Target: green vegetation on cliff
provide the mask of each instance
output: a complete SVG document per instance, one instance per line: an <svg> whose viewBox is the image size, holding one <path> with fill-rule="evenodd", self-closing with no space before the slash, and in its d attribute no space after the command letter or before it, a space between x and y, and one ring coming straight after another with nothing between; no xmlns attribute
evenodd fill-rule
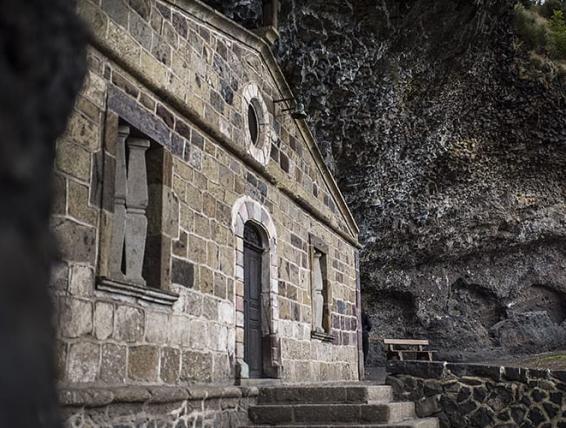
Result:
<svg viewBox="0 0 566 428"><path fill-rule="evenodd" d="M515 28L519 38L526 48L540 55L544 55L556 60L566 60L566 22L564 17L566 10L566 0L557 0L547 1L542 4L528 0L526 0L517 4L515 8Z"/></svg>

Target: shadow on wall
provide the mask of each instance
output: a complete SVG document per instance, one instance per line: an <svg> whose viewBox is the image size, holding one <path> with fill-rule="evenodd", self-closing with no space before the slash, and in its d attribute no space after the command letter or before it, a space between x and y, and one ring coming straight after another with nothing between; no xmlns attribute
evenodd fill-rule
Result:
<svg viewBox="0 0 566 428"><path fill-rule="evenodd" d="M0 338L2 345L0 356L0 427L60 428L55 381L55 341L51 322L53 307L47 288L55 247L49 228L50 209L53 202L51 181L56 139L63 133L86 70L86 32L74 11L74 2L67 0L1 0L0 5L0 139L0 198L2 205L0 212Z"/></svg>
<svg viewBox="0 0 566 428"><path fill-rule="evenodd" d="M394 338L419 337L422 329L419 324L415 307L415 300L413 295L409 293L392 290L388 290L374 295L369 293L364 296L364 306L371 319L373 328L370 334L370 339L369 353L367 362L369 366L385 366L385 357L382 342L384 338Z"/></svg>
<svg viewBox="0 0 566 428"><path fill-rule="evenodd" d="M364 304L372 321L373 327L370 337L369 366L384 366L385 358L382 342L384 338L423 338L431 340L431 347L438 351L437 358L441 360L454 361L482 361L514 355L529 354L549 351L566 347L566 294L549 286L537 284L522 289L512 298L504 299L478 284L470 284L460 278L451 287L447 299L445 315L437 319L422 319L426 311L419 311L419 305L426 304L418 301L411 293L392 290L376 293L369 293L364 296Z"/></svg>

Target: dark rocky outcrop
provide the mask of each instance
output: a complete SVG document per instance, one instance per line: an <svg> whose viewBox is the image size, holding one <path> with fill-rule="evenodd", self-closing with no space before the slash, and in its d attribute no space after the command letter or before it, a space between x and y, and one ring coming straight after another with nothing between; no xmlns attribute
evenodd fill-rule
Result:
<svg viewBox="0 0 566 428"><path fill-rule="evenodd" d="M346 2L337 0L283 1L281 17L281 41L276 49L283 68L298 95L304 99L320 147L361 227L361 269L365 303L373 319L375 336L422 336L430 338L438 349L466 351L474 355L491 349L514 352L502 347L494 325L517 312L545 311L545 306L528 304L544 298L552 314L566 292L565 257L566 111L563 82L550 62L533 62L513 32L513 0L438 0L391 0ZM237 5L255 7L252 1L239 0ZM561 321L551 314L552 329ZM559 340L547 345L564 346Z"/></svg>
<svg viewBox="0 0 566 428"><path fill-rule="evenodd" d="M55 246L49 230L50 207L52 199L50 185L56 138L63 132L85 72L85 33L74 13L74 2L67 0L0 0L0 148L0 198L2 205L0 212L0 339L0 427L55 427L60 425L58 415L54 376L54 344L52 328L52 305L47 288L50 266L55 254Z"/></svg>
<svg viewBox="0 0 566 428"><path fill-rule="evenodd" d="M223 0L208 0L204 2L218 10L228 17L248 28L252 29L260 27L261 25L263 14L263 0L231 0L227 1Z"/></svg>
<svg viewBox="0 0 566 428"><path fill-rule="evenodd" d="M433 416L438 418L440 428L451 428L534 427L563 426L565 415L563 410L566 403L565 382L566 372L509 367L463 364L446 364L441 363L390 361L388 367L387 384L392 386L395 400L416 401L415 411L419 417Z"/></svg>

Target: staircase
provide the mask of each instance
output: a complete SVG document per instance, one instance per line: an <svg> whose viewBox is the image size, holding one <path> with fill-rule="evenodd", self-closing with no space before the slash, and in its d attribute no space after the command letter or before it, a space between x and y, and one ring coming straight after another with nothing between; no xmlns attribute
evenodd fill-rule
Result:
<svg viewBox="0 0 566 428"><path fill-rule="evenodd" d="M342 384L343 385L313 386L280 386L260 388L257 405L249 407L249 418L252 423L249 427L314 427L361 427L365 428L374 427L439 428L437 418L417 419L415 413L414 403L408 402L393 402L391 387L382 385Z"/></svg>

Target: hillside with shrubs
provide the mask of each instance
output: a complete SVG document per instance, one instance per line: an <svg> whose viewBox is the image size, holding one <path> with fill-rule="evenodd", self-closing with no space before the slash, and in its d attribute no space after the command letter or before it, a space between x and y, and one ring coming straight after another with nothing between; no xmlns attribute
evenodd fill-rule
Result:
<svg viewBox="0 0 566 428"><path fill-rule="evenodd" d="M523 0L515 6L515 27L518 37L519 45L524 47L530 51L535 55L548 58L554 61L566 63L566 23L565 19L566 11L566 0L548 0L544 2L529 0Z"/></svg>

